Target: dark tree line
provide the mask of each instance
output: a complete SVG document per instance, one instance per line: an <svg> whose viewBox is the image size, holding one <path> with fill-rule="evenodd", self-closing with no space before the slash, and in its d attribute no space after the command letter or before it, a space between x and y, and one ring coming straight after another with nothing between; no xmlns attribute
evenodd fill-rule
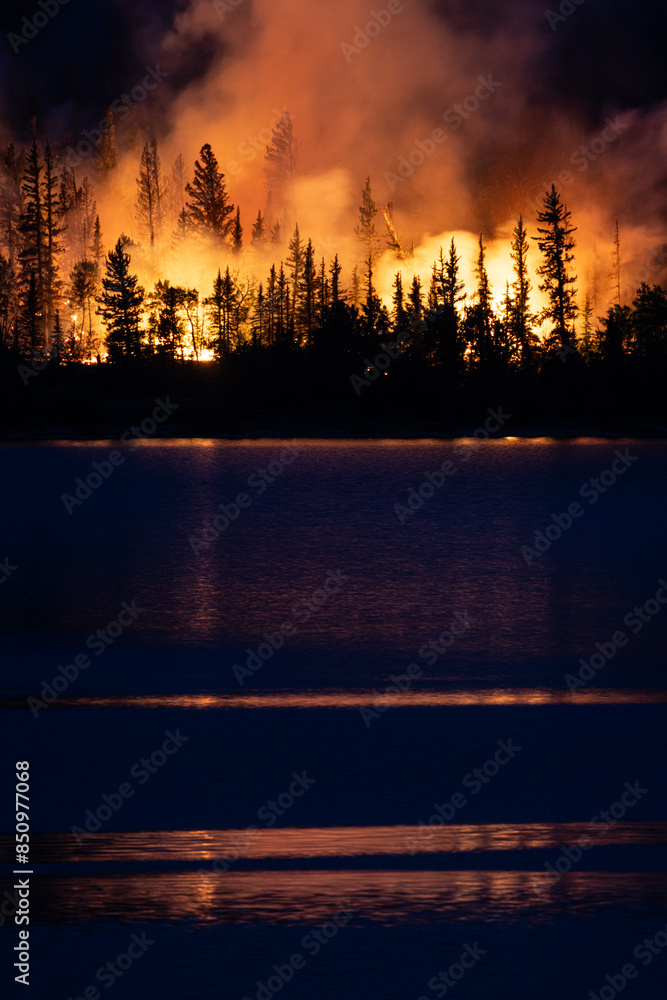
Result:
<svg viewBox="0 0 667 1000"><path fill-rule="evenodd" d="M156 140L144 144L139 161L136 196L136 242L122 234L106 254L91 180L67 166L59 170L51 147L36 143L19 153L9 145L0 164L0 343L5 357L66 362L106 358L110 362L155 357L177 360L225 360L240 354L277 351L343 371L372 358L389 341L402 343L401 364L417 372L437 372L445 387L461 386L469 376L534 378L555 362L615 373L639 362L661 372L667 362L667 295L659 285L641 284L630 306L622 303L620 238L617 224L613 250L616 301L594 325L588 300L579 315L575 271L575 225L554 186L545 195L535 237L529 238L523 218L518 219L508 249L513 273L498 304L488 276L484 238L480 235L472 288L464 287L459 254L453 238L433 264L428 288L415 275L405 288L402 274L414 251L404 246L393 223L391 204L378 209L368 177L363 189L355 233L359 257L348 272L337 255L327 260L290 219L289 188L296 172L298 147L287 112L278 124L266 152L267 204L255 217L247 242L240 208L232 203L218 160L209 144L202 147L190 179L181 156L164 172ZM159 280L146 292L132 266L134 258L158 271L166 255L197 251L221 261L207 288L200 290ZM399 262L390 305L383 303L376 288L376 262L387 251ZM533 312L531 270L536 272L547 305ZM262 280L249 275L250 267L267 267ZM538 268L529 266L538 253Z"/></svg>

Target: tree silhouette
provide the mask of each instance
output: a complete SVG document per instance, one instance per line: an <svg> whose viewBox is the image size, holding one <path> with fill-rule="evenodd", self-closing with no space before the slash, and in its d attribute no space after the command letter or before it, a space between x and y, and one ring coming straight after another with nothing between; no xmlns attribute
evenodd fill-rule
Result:
<svg viewBox="0 0 667 1000"><path fill-rule="evenodd" d="M219 247L232 232L234 207L229 200L224 181L224 175L220 172L217 160L209 144L205 144L200 151L201 161L195 160L195 170L193 182L186 185L186 189L189 199L186 210L188 219L193 231L209 241L212 245Z"/></svg>
<svg viewBox="0 0 667 1000"><path fill-rule="evenodd" d="M131 257L124 251L129 241L122 235L107 256L103 281L103 292L98 301L99 308L97 311L107 329L106 346L111 360L116 361L126 357L138 357L141 352L141 342L140 323L144 299L144 289L138 285L138 276L130 273Z"/></svg>
<svg viewBox="0 0 667 1000"><path fill-rule="evenodd" d="M543 223L543 227L538 226L539 237L534 237L545 260L536 272L545 280L538 287L549 296L549 305L543 310L542 319L550 321L553 325L552 335L562 348L570 346L575 342L574 323L578 310L576 305L575 278L571 273L570 266L574 260L573 251L576 243L570 238L577 229L570 225L571 214L562 203L554 185L545 195L543 209L538 215L538 222Z"/></svg>

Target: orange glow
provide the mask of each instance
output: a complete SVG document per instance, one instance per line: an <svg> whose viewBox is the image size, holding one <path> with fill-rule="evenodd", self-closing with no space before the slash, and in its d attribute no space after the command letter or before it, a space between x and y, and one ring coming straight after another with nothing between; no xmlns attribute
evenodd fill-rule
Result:
<svg viewBox="0 0 667 1000"><path fill-rule="evenodd" d="M667 703L667 691L660 689L618 689L589 687L573 692L563 689L472 689L447 691L411 690L396 694L372 691L311 691L257 694L128 695L97 697L59 697L56 707L100 708L144 708L219 709L315 708L354 709L379 705L394 708L422 706L429 707L485 705L630 704Z"/></svg>

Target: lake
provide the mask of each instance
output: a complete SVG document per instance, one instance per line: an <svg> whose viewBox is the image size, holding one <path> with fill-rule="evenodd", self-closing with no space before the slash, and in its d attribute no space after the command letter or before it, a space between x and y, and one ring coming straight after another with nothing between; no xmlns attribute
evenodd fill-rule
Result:
<svg viewBox="0 0 667 1000"><path fill-rule="evenodd" d="M111 994L115 998L295 1000L470 998L663 998L667 939L664 652L667 636L667 443L658 440L538 439L483 441L227 441L61 442L2 445L0 612L5 642L0 681L1 735L6 784L0 827L5 860L13 860L13 762L31 762L31 996L53 1000ZM0 917L0 976L11 984L17 927Z"/></svg>

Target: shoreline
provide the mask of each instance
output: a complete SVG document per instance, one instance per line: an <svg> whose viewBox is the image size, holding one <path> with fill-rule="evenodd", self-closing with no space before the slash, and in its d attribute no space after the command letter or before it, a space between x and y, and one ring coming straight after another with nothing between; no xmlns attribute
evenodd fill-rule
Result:
<svg viewBox="0 0 667 1000"><path fill-rule="evenodd" d="M199 424L189 424L167 428L161 427L157 433L131 440L134 446L158 441L163 442L209 440L237 442L280 441L295 439L309 441L402 441L407 442L471 439L499 441L544 439L570 441L595 439L600 440L667 440L667 425L641 422L636 424L568 425L561 423L553 425L529 425L513 428L511 434L491 434L487 438L479 436L479 428L473 425L425 424L413 427L391 425L359 427L328 427L310 428L295 424L271 426L244 425L224 430ZM58 427L28 427L0 428L0 444L15 444L69 442L74 443L119 442L128 427L96 425L88 428Z"/></svg>

